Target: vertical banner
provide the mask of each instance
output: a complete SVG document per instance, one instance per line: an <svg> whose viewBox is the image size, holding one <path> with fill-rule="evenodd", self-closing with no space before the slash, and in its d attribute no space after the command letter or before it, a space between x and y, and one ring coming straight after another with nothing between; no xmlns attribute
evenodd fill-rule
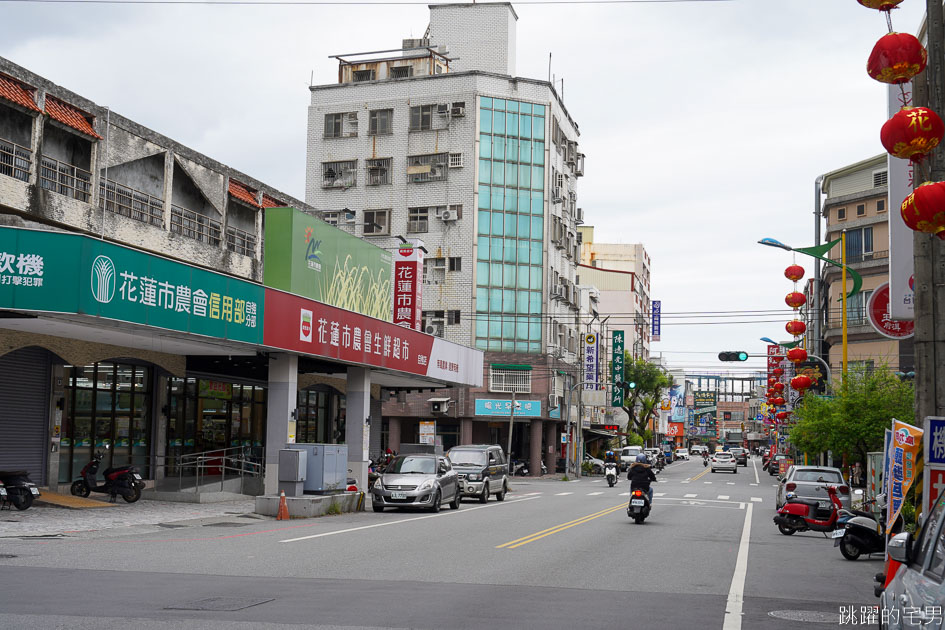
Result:
<svg viewBox="0 0 945 630"><path fill-rule="evenodd" d="M924 449L923 490L925 505L924 514L930 514L932 507L937 499L945 493L945 417L937 417L927 416L924 421L925 441Z"/></svg>
<svg viewBox="0 0 945 630"><path fill-rule="evenodd" d="M421 330L422 318L422 282L423 254L419 243L412 243L401 244L394 257L394 304L393 323L416 330Z"/></svg>
<svg viewBox="0 0 945 630"><path fill-rule="evenodd" d="M584 384L583 389L588 390L593 390L597 389L598 373L598 336L594 333L589 333L584 336Z"/></svg>
<svg viewBox="0 0 945 630"><path fill-rule="evenodd" d="M901 509L903 501L914 480L917 454L922 447L923 430L900 421L894 419L891 449L889 486L891 491L888 497L889 505L889 513L887 521L887 533L891 528Z"/></svg>
<svg viewBox="0 0 945 630"><path fill-rule="evenodd" d="M890 317L894 320L914 320L914 306L913 277L914 261L913 244L914 232L905 225L900 213L901 202L913 191L913 168L909 160L904 160L887 155L887 171L888 189L887 212L889 240L889 259ZM908 82L900 85L889 85L887 89L888 99L888 116L891 117L903 107L912 104L912 83ZM900 86L904 90L905 99L900 91Z"/></svg>
<svg viewBox="0 0 945 630"><path fill-rule="evenodd" d="M436 439L436 421L420 421L419 423L419 443L433 445Z"/></svg>
<svg viewBox="0 0 945 630"><path fill-rule="evenodd" d="M652 319L651 340L655 342L660 341L661 311L661 301L653 300L651 304Z"/></svg>
<svg viewBox="0 0 945 630"><path fill-rule="evenodd" d="M613 407L622 407L623 403L623 389L617 384L622 382L624 378L624 364L625 350L624 346L625 334L623 330L614 330L612 337L612 362L611 385L611 401L610 405Z"/></svg>

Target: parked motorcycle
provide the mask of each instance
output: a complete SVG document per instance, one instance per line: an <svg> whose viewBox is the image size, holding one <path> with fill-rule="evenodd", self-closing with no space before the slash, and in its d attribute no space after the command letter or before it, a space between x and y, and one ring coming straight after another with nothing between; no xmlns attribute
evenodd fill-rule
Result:
<svg viewBox="0 0 945 630"><path fill-rule="evenodd" d="M607 462L605 465L605 477L610 487L616 485L618 476L616 463L612 462Z"/></svg>
<svg viewBox="0 0 945 630"><path fill-rule="evenodd" d="M839 546L842 556L851 561L858 559L861 554L882 553L885 549L885 537L881 524L874 516L872 512L857 510L852 510L850 515L843 520L843 526L832 533L835 540L834 546ZM881 496L866 502L866 507L876 503ZM856 490L857 493L862 494L862 490Z"/></svg>
<svg viewBox="0 0 945 630"><path fill-rule="evenodd" d="M108 494L113 503L119 494L127 503L133 503L139 500L141 496L141 491L145 486L141 476L135 466L124 466L112 468L108 468L103 472L104 480L103 484L98 484L96 478L99 466L105 455L104 451L97 451L91 460L80 472L81 478L75 481L71 487L71 494L76 496L87 497L93 492Z"/></svg>
<svg viewBox="0 0 945 630"><path fill-rule="evenodd" d="M512 465L512 475L519 476L528 476L530 473L528 466L525 460L513 460ZM547 468L542 460L541 465L541 475L547 474Z"/></svg>
<svg viewBox="0 0 945 630"><path fill-rule="evenodd" d="M34 483L31 482L28 472L24 470L17 471L0 471L0 480L5 490L4 502L11 505L21 511L25 510L32 506L34 499L40 496L40 492Z"/></svg>
<svg viewBox="0 0 945 630"><path fill-rule="evenodd" d="M634 519L636 524L642 524L650 512L651 508L650 500L646 491L639 489L632 489L627 510L628 516Z"/></svg>
<svg viewBox="0 0 945 630"><path fill-rule="evenodd" d="M843 507L837 495L837 487L828 485L827 490L831 502L829 514L825 515L819 507L818 501L798 498L792 493L788 493L786 502L774 517L774 521L782 535L791 535L798 531L834 532L837 528L841 511L845 514L849 514Z"/></svg>

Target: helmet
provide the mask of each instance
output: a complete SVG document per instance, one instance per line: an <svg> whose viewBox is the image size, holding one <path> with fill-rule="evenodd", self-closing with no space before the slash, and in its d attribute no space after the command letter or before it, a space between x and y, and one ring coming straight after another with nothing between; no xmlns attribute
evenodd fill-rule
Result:
<svg viewBox="0 0 945 630"><path fill-rule="evenodd" d="M648 461L646 455L641 453L641 454L637 455L635 461L638 463L647 463Z"/></svg>
<svg viewBox="0 0 945 630"><path fill-rule="evenodd" d="M606 456L611 457L615 454L613 452L612 450L608 450L606 453Z"/></svg>

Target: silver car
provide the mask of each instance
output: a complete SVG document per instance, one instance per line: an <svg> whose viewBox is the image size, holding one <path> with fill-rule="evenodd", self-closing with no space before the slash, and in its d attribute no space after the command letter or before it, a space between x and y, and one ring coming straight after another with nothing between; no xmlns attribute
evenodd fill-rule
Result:
<svg viewBox="0 0 945 630"><path fill-rule="evenodd" d="M394 507L425 508L438 513L443 502L448 500L451 509L459 509L462 489L459 484L457 474L453 469L449 458L442 455L424 454L403 454L395 457L375 483L371 490L373 511L382 512L385 507Z"/></svg>
<svg viewBox="0 0 945 630"><path fill-rule="evenodd" d="M714 454L710 457L711 470L713 473L721 470L728 470L734 473L737 473L737 462L734 455L729 452L721 451Z"/></svg>
<svg viewBox="0 0 945 630"><path fill-rule="evenodd" d="M826 488L831 485L837 487L837 496L843 507L848 510L851 508L851 496L850 489L844 480L842 473L839 469L830 467L794 465L788 468L784 476L779 478L776 496L776 505L778 509L784 505L787 493L793 493L797 498L802 499L817 501L821 509L829 509L831 502Z"/></svg>

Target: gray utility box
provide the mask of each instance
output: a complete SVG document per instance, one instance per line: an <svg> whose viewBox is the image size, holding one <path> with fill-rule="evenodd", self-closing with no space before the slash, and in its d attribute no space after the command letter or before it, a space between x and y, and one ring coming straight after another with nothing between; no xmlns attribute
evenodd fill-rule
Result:
<svg viewBox="0 0 945 630"><path fill-rule="evenodd" d="M304 484L307 474L307 458L308 454L305 450L283 449L279 451L278 468L278 488L279 492L285 492L286 496L302 496L304 489Z"/></svg>
<svg viewBox="0 0 945 630"><path fill-rule="evenodd" d="M286 449L302 451L306 454L306 472L303 486L306 493L323 493L338 490L343 491L346 486L348 465L347 460L347 445L295 443L286 445Z"/></svg>

